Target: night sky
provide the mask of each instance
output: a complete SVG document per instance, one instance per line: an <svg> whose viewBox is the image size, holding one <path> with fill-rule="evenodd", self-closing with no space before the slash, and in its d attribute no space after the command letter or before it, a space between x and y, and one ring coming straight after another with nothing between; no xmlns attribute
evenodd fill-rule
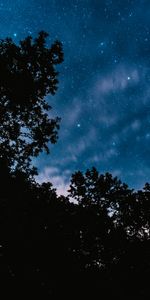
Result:
<svg viewBox="0 0 150 300"><path fill-rule="evenodd" d="M1 38L12 37L16 43L29 34L35 37L39 31L44 30L51 35L46 42L50 45L54 40L58 39L63 43L64 55L64 62L59 68L59 89L55 96L49 96L48 99L53 108L51 116L61 116L61 125L58 143L51 147L51 156L42 155L35 161L39 169L39 181L50 180L57 187L59 192L64 193L71 174L78 170L84 171L94 166L102 173L108 171L117 176L131 187L139 190L150 177L150 160L149 156L150 142L150 0L140 0L42 0L6 0L0 2L0 28Z"/></svg>

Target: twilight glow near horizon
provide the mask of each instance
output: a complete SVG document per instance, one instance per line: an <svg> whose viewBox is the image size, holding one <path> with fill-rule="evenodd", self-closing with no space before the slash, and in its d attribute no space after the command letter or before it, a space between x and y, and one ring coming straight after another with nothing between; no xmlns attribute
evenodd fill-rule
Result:
<svg viewBox="0 0 150 300"><path fill-rule="evenodd" d="M16 43L28 35L36 36L39 31L44 30L50 34L48 40L49 46L54 40L58 39L63 43L64 61L62 65L58 67L59 71L59 87L55 96L48 96L49 102L52 107L52 115L61 117L59 136L57 144L51 147L51 152L49 156L42 154L36 161L39 171L39 180L49 180L57 187L60 193L64 193L71 174L78 170L84 171L94 166L102 173L109 172L118 177L132 188L139 189L150 179L150 78L150 0L144 0L49 0L6 0L0 2L0 28L1 38L12 37Z"/></svg>

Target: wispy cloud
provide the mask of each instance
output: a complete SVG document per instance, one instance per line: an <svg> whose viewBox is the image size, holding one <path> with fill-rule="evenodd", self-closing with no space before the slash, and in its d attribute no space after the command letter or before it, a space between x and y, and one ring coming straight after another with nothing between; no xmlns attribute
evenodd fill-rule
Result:
<svg viewBox="0 0 150 300"><path fill-rule="evenodd" d="M95 86L95 93L98 95L106 95L113 92L117 91L121 91L125 89L130 85L134 85L138 83L140 79L138 70L134 68L128 68L122 65L123 66L118 66L118 67L108 74L104 75L101 79L101 75L97 80Z"/></svg>
<svg viewBox="0 0 150 300"><path fill-rule="evenodd" d="M93 128L90 128L88 132L81 137L72 144L67 147L67 149L71 156L72 154L76 155L76 157L84 153L85 150L89 148L96 139L96 128L92 127Z"/></svg>
<svg viewBox="0 0 150 300"><path fill-rule="evenodd" d="M59 168L53 167L45 167L39 174L36 179L37 182L39 183L46 182L50 182L52 183L54 188L56 188L58 196L59 195L64 195L66 196L68 194L67 191L69 187L69 183L68 178L70 174L70 171L68 170L63 171L65 172L61 172Z"/></svg>
<svg viewBox="0 0 150 300"><path fill-rule="evenodd" d="M63 121L66 125L70 127L76 123L77 123L79 119L82 112L82 104L80 99L76 97L77 98L74 98L72 102L71 107L70 106L68 107L67 108L64 112L64 117Z"/></svg>

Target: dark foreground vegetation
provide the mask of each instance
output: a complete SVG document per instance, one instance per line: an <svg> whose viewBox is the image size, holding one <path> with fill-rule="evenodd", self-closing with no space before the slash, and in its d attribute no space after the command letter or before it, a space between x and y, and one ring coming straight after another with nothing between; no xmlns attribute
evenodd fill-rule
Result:
<svg viewBox="0 0 150 300"><path fill-rule="evenodd" d="M33 178L37 171L31 164L31 159L44 150L49 151L48 142L55 143L57 139L57 131L59 127L59 119L49 119L49 113L50 107L44 99L47 94L54 94L57 88L57 73L54 66L63 61L62 45L56 41L50 48L46 48L45 43L46 34L42 31L36 40L29 37L16 46L11 39L2 40L0 44L0 163L0 289L5 298L15 297L37 299L53 299L68 298L85 299L89 297L93 299L105 299L109 298L124 299L149 299L150 293L150 187L149 183L140 191L131 190L117 178L108 173L100 175L95 168L87 170L85 174L78 172L72 175L68 197L58 196L50 183L37 184Z"/></svg>

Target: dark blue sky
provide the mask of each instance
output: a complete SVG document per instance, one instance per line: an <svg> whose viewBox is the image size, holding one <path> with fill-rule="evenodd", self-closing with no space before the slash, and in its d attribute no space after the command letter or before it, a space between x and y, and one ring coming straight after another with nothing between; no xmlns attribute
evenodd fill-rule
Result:
<svg viewBox="0 0 150 300"><path fill-rule="evenodd" d="M65 59L64 63L59 67L59 90L54 97L50 96L49 100L53 108L52 115L57 115L62 118L58 144L51 147L51 156L42 155L36 162L40 172L39 180L51 180L60 192L64 192L71 173L79 169L84 171L94 165L102 173L108 171L117 176L134 188L141 188L150 177L150 72L150 0L144 0L55 0L6 0L0 2L0 27L1 37L11 36L16 42L30 34L34 36L41 30L47 31L50 35L49 42L59 39L63 44Z"/></svg>

